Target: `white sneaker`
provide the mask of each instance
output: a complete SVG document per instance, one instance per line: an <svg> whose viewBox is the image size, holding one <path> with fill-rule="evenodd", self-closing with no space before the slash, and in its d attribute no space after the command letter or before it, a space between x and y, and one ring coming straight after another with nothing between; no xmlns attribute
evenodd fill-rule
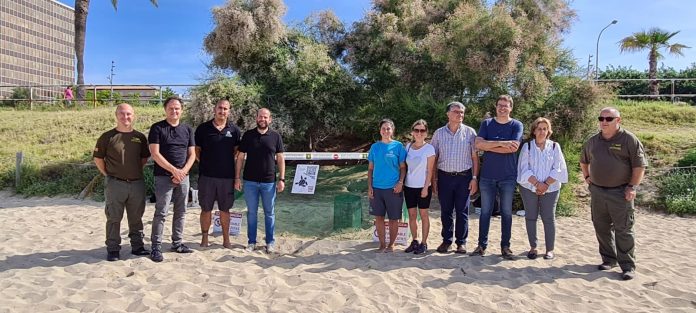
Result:
<svg viewBox="0 0 696 313"><path fill-rule="evenodd" d="M255 250L256 246L255 244L249 244L246 248L245 250L248 252L253 252Z"/></svg>
<svg viewBox="0 0 696 313"><path fill-rule="evenodd" d="M266 246L266 252L269 254L274 253L276 252L275 245L276 244L272 243Z"/></svg>

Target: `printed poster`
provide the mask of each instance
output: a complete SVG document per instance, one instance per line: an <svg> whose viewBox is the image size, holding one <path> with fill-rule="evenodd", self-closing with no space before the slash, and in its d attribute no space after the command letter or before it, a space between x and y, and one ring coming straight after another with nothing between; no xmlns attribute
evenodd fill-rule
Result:
<svg viewBox="0 0 696 313"><path fill-rule="evenodd" d="M317 177L318 177L319 165L303 164L297 165L291 193L296 194L313 194L315 193Z"/></svg>
<svg viewBox="0 0 696 313"><path fill-rule="evenodd" d="M398 224L398 231L396 240L394 244L406 246L408 242L408 223L400 222ZM390 240L389 229L388 221L385 220L385 243L389 244ZM376 227L376 223L373 232L373 242L380 242L378 237Z"/></svg>
<svg viewBox="0 0 696 313"><path fill-rule="evenodd" d="M229 235L235 236L239 235L241 231L242 217L242 213L238 212L230 212L230 222ZM220 218L220 211L216 210L212 215L212 219L213 233L222 233L222 228Z"/></svg>

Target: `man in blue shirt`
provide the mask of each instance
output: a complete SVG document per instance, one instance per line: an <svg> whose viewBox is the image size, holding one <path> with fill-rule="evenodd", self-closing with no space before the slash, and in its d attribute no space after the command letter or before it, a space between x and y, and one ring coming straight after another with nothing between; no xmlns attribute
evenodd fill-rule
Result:
<svg viewBox="0 0 696 313"><path fill-rule="evenodd" d="M521 122L510 117L513 106L513 99L508 95L500 95L496 102L496 117L482 120L475 144L477 149L483 151L483 162L480 175L479 187L481 194L481 213L479 223L479 233L478 246L472 254L484 256L487 248L491 216L496 198L500 197L500 206L502 225L501 247L503 259L513 259L513 253L510 248L510 243L512 223L512 202L516 186L517 166L517 157L516 153L520 146L523 132L523 126Z"/></svg>

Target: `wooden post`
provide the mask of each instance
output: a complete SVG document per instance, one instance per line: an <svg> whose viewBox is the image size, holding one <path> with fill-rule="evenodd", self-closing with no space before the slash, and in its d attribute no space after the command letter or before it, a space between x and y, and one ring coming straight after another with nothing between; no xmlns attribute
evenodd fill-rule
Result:
<svg viewBox="0 0 696 313"><path fill-rule="evenodd" d="M21 151L16 153L16 171L15 188L19 188L21 180L21 169L23 161L23 151L22 153Z"/></svg>
<svg viewBox="0 0 696 313"><path fill-rule="evenodd" d="M30 90L29 101L30 106L30 110L33 110L33 86L28 90Z"/></svg>

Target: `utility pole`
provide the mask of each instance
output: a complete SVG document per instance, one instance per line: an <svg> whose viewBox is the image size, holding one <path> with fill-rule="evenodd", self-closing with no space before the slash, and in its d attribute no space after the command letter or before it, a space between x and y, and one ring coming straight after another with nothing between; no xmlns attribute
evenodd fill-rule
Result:
<svg viewBox="0 0 696 313"><path fill-rule="evenodd" d="M110 96L109 100L112 101L113 99L113 78L115 75L114 71L115 67L115 63L112 59L111 64L110 76L106 78L109 80L110 88ZM96 99L96 94L95 97Z"/></svg>
<svg viewBox="0 0 696 313"><path fill-rule="evenodd" d="M587 74L587 79L590 80L592 76L593 77L595 76L590 74L593 74L592 65L592 57L594 56L590 54L588 57Z"/></svg>

